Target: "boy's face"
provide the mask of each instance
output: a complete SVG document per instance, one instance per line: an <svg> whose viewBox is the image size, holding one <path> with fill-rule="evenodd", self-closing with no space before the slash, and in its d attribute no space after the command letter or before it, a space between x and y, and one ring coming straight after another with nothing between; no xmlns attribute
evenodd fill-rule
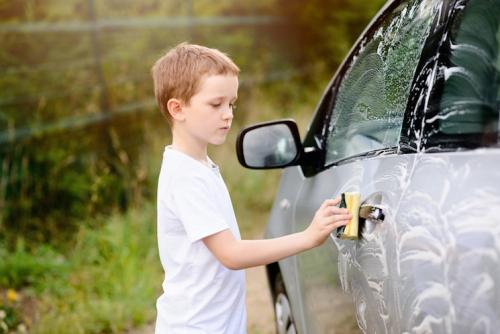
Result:
<svg viewBox="0 0 500 334"><path fill-rule="evenodd" d="M237 98L238 82L237 76L231 75L208 75L201 80L198 92L192 96L189 105L183 104L182 109L185 118L183 124L189 135L202 145L212 144L219 145L224 142L231 126L233 115L233 106Z"/></svg>

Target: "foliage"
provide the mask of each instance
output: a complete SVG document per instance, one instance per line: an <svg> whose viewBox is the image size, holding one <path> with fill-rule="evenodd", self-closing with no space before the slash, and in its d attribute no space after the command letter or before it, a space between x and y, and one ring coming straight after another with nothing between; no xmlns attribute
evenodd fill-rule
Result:
<svg viewBox="0 0 500 334"><path fill-rule="evenodd" d="M67 328L72 328L72 333L89 333L118 332L152 321L154 317L154 302L161 286L162 272L158 259L155 230L155 210L153 205L149 204L139 210L133 209L125 215L113 215L99 231L82 225L77 233L78 242L63 255L48 246L34 253L26 251L20 242L15 253L8 254L4 247L0 247L1 256L9 255L7 263L2 265L0 276L4 287L22 289L24 295L37 295L38 303L36 313L32 315L30 333L67 333ZM9 328L20 323L19 306L12 302L0 304L0 312L4 311L9 321Z"/></svg>
<svg viewBox="0 0 500 334"><path fill-rule="evenodd" d="M67 270L64 257L53 250L49 246L43 245L37 248L32 254L26 250L23 239L18 239L16 247L14 251L8 252L5 247L0 245L0 258L4 259L0 263L0 287L18 289L29 286L38 287L43 281L56 276L64 277Z"/></svg>
<svg viewBox="0 0 500 334"><path fill-rule="evenodd" d="M301 66L305 64L318 63L323 64L325 68L334 69L339 65L362 31L368 23L385 2L385 0L366 1L346 0L312 0L308 1L294 0L276 0L272 12L284 18L284 24L270 31L275 40L281 43L282 47L292 60L295 65ZM318 73L312 73L313 80Z"/></svg>
<svg viewBox="0 0 500 334"><path fill-rule="evenodd" d="M5 291L0 291L0 334L19 333L27 333L27 328L25 324L21 321L22 314L20 304L19 296L15 290L9 289Z"/></svg>

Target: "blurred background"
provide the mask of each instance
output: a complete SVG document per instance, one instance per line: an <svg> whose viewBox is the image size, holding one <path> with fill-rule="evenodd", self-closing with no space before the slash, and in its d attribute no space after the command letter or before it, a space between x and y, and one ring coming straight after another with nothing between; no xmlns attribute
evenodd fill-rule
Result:
<svg viewBox="0 0 500 334"><path fill-rule="evenodd" d="M281 170L255 171L242 168L236 160L235 141L239 129L253 123L281 118L295 118L303 136L325 86L361 32L385 1L329 0L250 0L0 0L0 333L123 333L152 323L156 315L155 302L160 293L163 274L157 253L156 232L156 186L163 149L171 137L168 127L155 105L150 69L155 60L176 44L185 41L220 49L231 57L241 69L239 98L231 133L223 146L210 148L210 156L219 166L230 192L243 238L254 238L262 235L281 174ZM274 329L271 314L265 316L272 323L261 329L258 322L250 324L250 333L264 333ZM267 286L253 288L268 298Z"/></svg>

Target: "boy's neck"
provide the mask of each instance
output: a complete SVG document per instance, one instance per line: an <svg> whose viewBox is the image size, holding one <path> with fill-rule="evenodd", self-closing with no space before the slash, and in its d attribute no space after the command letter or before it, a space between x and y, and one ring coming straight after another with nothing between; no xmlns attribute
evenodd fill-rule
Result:
<svg viewBox="0 0 500 334"><path fill-rule="evenodd" d="M207 145L204 145L198 142L193 138L185 138L180 136L174 130L171 147L175 149L182 152L203 163L208 164L207 153Z"/></svg>

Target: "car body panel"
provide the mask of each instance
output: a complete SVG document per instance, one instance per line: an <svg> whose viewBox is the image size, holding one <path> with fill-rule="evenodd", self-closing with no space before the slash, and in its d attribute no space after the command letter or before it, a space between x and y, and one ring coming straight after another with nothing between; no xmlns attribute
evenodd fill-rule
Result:
<svg viewBox="0 0 500 334"><path fill-rule="evenodd" d="M276 237L304 230L310 223L316 210L324 200L349 191L360 192L362 205L367 204L381 208L386 216L383 222L366 219L360 240L340 240L333 235L322 246L280 261L279 265L291 303L297 329L301 333L354 333L360 330L366 333L496 333L500 323L500 256L500 148L469 149L454 141L448 146L434 140L438 120L445 120L447 116L435 116L439 108L428 111L437 88L456 72L446 66L441 51L454 46L447 31L449 18L464 10L468 0L443 0L415 73L409 96L398 147L377 151L372 154L353 156L312 173L303 166L288 167L284 171L266 232L266 237ZM303 145L313 149L324 149L327 132L329 100L346 72L347 62L372 28L368 26L327 87L308 129ZM377 25L384 13L396 7L401 0L387 3L370 25ZM484 140L467 136L467 140L482 144ZM357 321L358 330L350 326Z"/></svg>
<svg viewBox="0 0 500 334"><path fill-rule="evenodd" d="M361 160L331 168L313 178L304 178L297 167L287 169L283 179L288 181L277 198L295 198L296 210L273 208L273 219L280 214L284 224L269 224L266 237L275 237L305 229L322 200L345 191L360 191L362 204L372 204L383 208L386 218L383 223L367 222L359 241L341 240L333 236L322 246L279 262L295 314L303 314L301 318L296 317L297 326L303 333L332 333L342 325L348 327L350 315L346 308L356 312L359 327L365 333L401 333L405 332L444 333L494 333L500 324L500 271L500 167L500 149L479 149L470 151L447 153L392 155ZM355 306L342 292L340 287L352 296ZM286 211L286 216L275 211ZM286 231L278 228L285 225Z"/></svg>
<svg viewBox="0 0 500 334"><path fill-rule="evenodd" d="M360 328L366 333L494 333L498 327L500 316L500 286L494 283L500 281L500 226L499 222L500 208L500 150L491 149L456 153L417 154L405 156L414 162L407 164L398 164L402 174L386 175L401 182L401 196L397 203L383 203L381 207L396 205L394 210L386 210L386 220L370 231L366 228L360 241L334 240L340 251L340 274L344 288L351 293L355 301Z"/></svg>
<svg viewBox="0 0 500 334"><path fill-rule="evenodd" d="M298 192L298 188L305 178L301 171L300 167L295 166L284 169L276 196L271 211L269 221L264 236L266 238L273 238L293 233L293 210L292 203L295 203ZM299 328L305 328L303 325L303 318L297 315L303 314L302 309L302 305L299 296L294 292L299 290L295 268L296 266L296 257L292 256L279 261L279 269L282 274L283 280L289 296L290 305L294 315L296 316L295 321ZM270 285L274 284L273 277L270 277Z"/></svg>
<svg viewBox="0 0 500 334"><path fill-rule="evenodd" d="M311 221L315 211L324 199L334 197L343 192L359 192L361 196L361 204L371 204L386 208L386 222L377 226L370 226L370 233L375 233L374 229L385 229L392 223L387 221L392 218L390 208L397 207L401 195L400 190L407 181L407 171L411 169L413 161L411 156L404 156L388 155L375 158L362 159L338 166L333 167L311 178L305 179L297 200L294 221L295 232L305 229ZM346 301L345 294L341 292L339 277L343 277L345 268L338 267L339 258L337 249L341 249L338 244L353 245L355 241L340 240L332 236L324 246L297 255L297 269L300 286L300 292L304 301L307 326L307 333L329 333L333 330L338 330L339 325L349 322L346 310L353 310L351 301ZM374 276L383 277L390 277L390 268L373 268L370 264L371 259L363 255L358 261L369 270L373 270L377 272ZM375 244L367 244L369 251L377 253L383 252L385 247ZM382 322L373 320L372 326L382 329ZM336 316L331 316L334 311Z"/></svg>

